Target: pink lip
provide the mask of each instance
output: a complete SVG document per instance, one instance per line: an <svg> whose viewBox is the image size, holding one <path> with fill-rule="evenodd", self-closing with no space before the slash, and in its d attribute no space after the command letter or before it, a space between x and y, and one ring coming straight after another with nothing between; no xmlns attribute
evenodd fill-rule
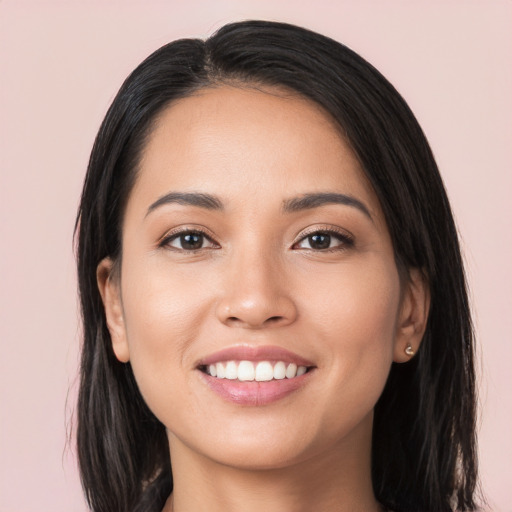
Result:
<svg viewBox="0 0 512 512"><path fill-rule="evenodd" d="M218 379L200 371L199 373L201 378L205 381L209 388L225 400L240 405L259 406L269 404L287 396L303 387L310 378L314 371L309 371L301 376L290 379L274 380L263 382L243 382L236 380L222 379Z"/></svg>
<svg viewBox="0 0 512 512"><path fill-rule="evenodd" d="M280 347L272 346L253 347L249 346L234 346L214 353L200 360L197 365L198 370L203 366L232 360L237 361L245 360L255 362L261 361L294 363L298 366L309 366L309 371L301 376L290 379L273 380L264 382L242 382L237 380L219 379L211 376L199 370L199 375L209 388L225 400L239 405L254 406L266 405L281 399L302 388L309 380L314 372L314 363Z"/></svg>
<svg viewBox="0 0 512 512"><path fill-rule="evenodd" d="M255 362L262 361L282 361L286 363L294 363L298 366L304 366L311 367L315 364L283 348L274 346L262 346L256 347L241 345L227 348L214 353L200 360L196 366L203 366L231 360L238 361L246 360Z"/></svg>

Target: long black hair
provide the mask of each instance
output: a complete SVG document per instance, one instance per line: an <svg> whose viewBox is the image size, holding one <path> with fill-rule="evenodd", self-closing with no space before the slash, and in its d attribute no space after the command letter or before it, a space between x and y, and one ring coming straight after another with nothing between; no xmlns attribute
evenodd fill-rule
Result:
<svg viewBox="0 0 512 512"><path fill-rule="evenodd" d="M380 201L392 239L398 268L421 268L430 286L431 306L425 335L418 354L407 364L393 364L386 387L375 408L372 453L372 478L376 499L395 512L474 510L477 479L475 436L475 388L473 334L462 260L455 226L445 190L428 142L409 107L390 83L365 60L342 44L306 29L275 22L249 21L226 25L207 40L182 39L163 46L141 63L124 82L101 126L91 154L76 224L78 272L83 322L83 338L77 436L80 473L88 502L94 512L159 512L172 489L172 471L165 428L147 407L136 385L130 364L119 362L114 355L96 280L96 265L107 256L118 262L122 250L121 229L124 207L137 174L140 155L156 117L172 100L191 95L198 89L226 84L278 86L292 90L317 103L337 122L344 137L357 156Z"/></svg>

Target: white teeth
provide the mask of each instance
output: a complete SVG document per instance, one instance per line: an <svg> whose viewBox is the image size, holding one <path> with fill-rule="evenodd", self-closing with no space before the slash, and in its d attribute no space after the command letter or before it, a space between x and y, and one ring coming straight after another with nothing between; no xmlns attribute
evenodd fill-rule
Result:
<svg viewBox="0 0 512 512"><path fill-rule="evenodd" d="M274 379L281 380L285 378L286 374L286 366L284 362L277 362L274 367Z"/></svg>
<svg viewBox="0 0 512 512"><path fill-rule="evenodd" d="M286 371L286 377L288 378L292 378L296 376L297 372L297 365L293 363L290 363L287 368Z"/></svg>
<svg viewBox="0 0 512 512"><path fill-rule="evenodd" d="M222 363L218 363L217 362L216 367L217 378L225 378L225 371L224 367Z"/></svg>
<svg viewBox="0 0 512 512"><path fill-rule="evenodd" d="M243 381L253 381L255 378L255 371L254 364L249 361L241 361L238 366L238 370L237 374L238 376L238 380Z"/></svg>
<svg viewBox="0 0 512 512"><path fill-rule="evenodd" d="M228 379L233 380L237 379L237 365L234 361L230 361L226 363L225 373L225 377Z"/></svg>
<svg viewBox="0 0 512 512"><path fill-rule="evenodd" d="M235 361L230 361L223 363L210 364L206 369L207 373L213 377L232 380L265 382L273 380L278 380L289 379L303 375L307 372L307 366L298 366L292 362L288 364L282 361L278 361L273 365L268 361L262 361L255 363L245 360L239 362Z"/></svg>
<svg viewBox="0 0 512 512"><path fill-rule="evenodd" d="M257 364L255 374L255 381L268 381L272 380L274 376L273 373L273 368L270 362L262 361Z"/></svg>

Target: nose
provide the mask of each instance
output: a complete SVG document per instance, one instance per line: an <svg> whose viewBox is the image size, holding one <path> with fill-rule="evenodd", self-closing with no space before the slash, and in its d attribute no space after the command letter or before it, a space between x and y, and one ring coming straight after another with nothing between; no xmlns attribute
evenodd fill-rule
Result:
<svg viewBox="0 0 512 512"><path fill-rule="evenodd" d="M218 319L227 326L251 329L257 329L273 327L282 327L293 323L297 317L297 311L296 304L291 295L290 283L287 282L286 273L279 266L279 257L273 258L270 254L266 256L261 254L250 255L246 252L234 258L230 261L220 299L217 305L216 312Z"/></svg>

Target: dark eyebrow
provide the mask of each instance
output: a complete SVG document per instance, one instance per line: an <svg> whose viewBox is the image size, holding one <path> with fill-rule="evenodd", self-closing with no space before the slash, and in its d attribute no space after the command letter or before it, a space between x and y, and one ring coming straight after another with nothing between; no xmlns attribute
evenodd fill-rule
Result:
<svg viewBox="0 0 512 512"><path fill-rule="evenodd" d="M163 205L175 203L185 205L190 205L211 210L222 210L223 208L222 202L216 197L210 194L190 192L185 193L177 192L171 192L161 197L149 206L146 216L159 207Z"/></svg>
<svg viewBox="0 0 512 512"><path fill-rule="evenodd" d="M369 210L363 202L349 195L338 193L325 192L327 193L310 193L286 200L283 203L283 211L286 213L290 213L315 208L329 204L340 204L356 208L366 215L369 219L373 221Z"/></svg>

